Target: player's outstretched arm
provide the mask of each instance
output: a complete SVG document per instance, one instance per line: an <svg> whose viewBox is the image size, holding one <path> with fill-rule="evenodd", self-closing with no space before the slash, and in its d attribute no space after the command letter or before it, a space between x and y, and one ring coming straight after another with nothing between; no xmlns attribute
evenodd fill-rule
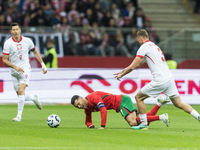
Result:
<svg viewBox="0 0 200 150"><path fill-rule="evenodd" d="M46 66L43 61L41 56L37 50L36 50L33 52L36 58L41 64L44 75L45 74L47 73L47 69Z"/></svg>

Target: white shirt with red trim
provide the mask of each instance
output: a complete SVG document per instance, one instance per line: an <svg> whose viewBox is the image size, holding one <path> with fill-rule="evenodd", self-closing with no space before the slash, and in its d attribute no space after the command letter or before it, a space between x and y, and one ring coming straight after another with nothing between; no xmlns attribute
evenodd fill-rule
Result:
<svg viewBox="0 0 200 150"><path fill-rule="evenodd" d="M141 45L137 53L137 55L136 57L144 58L146 61L148 65L152 75L154 81L163 82L169 79L170 78L172 78L172 75L166 63L163 53L159 47L149 40L148 40L143 44Z"/></svg>
<svg viewBox="0 0 200 150"><path fill-rule="evenodd" d="M25 70L30 68L29 57L29 51L32 51L32 53L35 49L35 47L31 39L30 38L21 36L21 38L19 42L15 41L13 37L11 37L5 41L3 49L3 54L5 55L9 55L9 61L13 64L24 69ZM16 71L15 69L11 68L11 73L15 73Z"/></svg>

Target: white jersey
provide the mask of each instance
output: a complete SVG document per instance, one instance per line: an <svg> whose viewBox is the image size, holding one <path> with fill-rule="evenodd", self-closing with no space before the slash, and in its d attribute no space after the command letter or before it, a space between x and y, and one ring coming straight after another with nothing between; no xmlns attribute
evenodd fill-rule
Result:
<svg viewBox="0 0 200 150"><path fill-rule="evenodd" d="M13 37L11 37L7 40L5 41L3 49L3 54L5 55L9 55L9 61L13 64L19 67L23 68L23 70L30 69L29 56L29 51L34 51L35 49L35 47L31 39L26 37L21 36L21 38L19 42L15 41ZM16 70L12 68L11 69L11 73L16 73Z"/></svg>
<svg viewBox="0 0 200 150"><path fill-rule="evenodd" d="M152 42L148 40L148 41L141 45L137 53L137 57L140 57L145 59L148 65L150 70L153 77L153 80L157 82L164 82L172 78L172 75L167 65L163 54L160 48Z"/></svg>

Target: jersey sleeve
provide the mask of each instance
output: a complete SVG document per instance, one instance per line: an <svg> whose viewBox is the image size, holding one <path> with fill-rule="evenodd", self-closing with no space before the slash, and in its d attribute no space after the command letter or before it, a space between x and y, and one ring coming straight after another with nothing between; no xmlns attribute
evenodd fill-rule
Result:
<svg viewBox="0 0 200 150"><path fill-rule="evenodd" d="M93 125L92 120L92 114L91 110L87 109L85 109L85 114L86 116L85 123L88 128L90 125Z"/></svg>
<svg viewBox="0 0 200 150"><path fill-rule="evenodd" d="M31 39L29 39L29 45L30 43L29 49L31 52L35 51L35 46Z"/></svg>
<svg viewBox="0 0 200 150"><path fill-rule="evenodd" d="M4 56L5 55L9 55L10 51L10 45L7 40L4 44L3 51Z"/></svg>
<svg viewBox="0 0 200 150"><path fill-rule="evenodd" d="M147 54L148 50L145 45L142 45L138 50L136 56L136 57L145 58L143 57Z"/></svg>
<svg viewBox="0 0 200 150"><path fill-rule="evenodd" d="M100 96L96 95L94 95L93 102L98 108L99 111L100 109L101 117L101 127L105 127L107 119L107 110Z"/></svg>

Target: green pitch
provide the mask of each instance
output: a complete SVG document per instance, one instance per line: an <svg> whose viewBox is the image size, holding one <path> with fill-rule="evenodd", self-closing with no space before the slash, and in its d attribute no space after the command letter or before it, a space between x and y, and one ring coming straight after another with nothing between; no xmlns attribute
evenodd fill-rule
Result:
<svg viewBox="0 0 200 150"><path fill-rule="evenodd" d="M168 105L164 106L159 110L158 114L168 113L170 118L170 127L167 127L159 121L151 123L148 131L140 131L131 129L121 115L121 114L109 109L108 113L106 129L102 130L97 129L100 125L100 112L93 113L93 122L97 128L93 129L87 129L84 123L85 117L83 110L80 110L69 105L55 106L43 106L43 110L38 110L35 106L25 105L22 121L18 123L16 122L12 122L12 118L16 117L17 109L17 105L1 105L0 108L0 149L15 150L28 150L32 149L37 150L55 150L59 149L76 150L113 150L111 149L120 150L147 149L158 149L156 150L165 149L200 149L200 123L190 115L183 112L183 111L176 108L172 105ZM61 125L57 128L50 128L45 121L50 114L55 114L59 115L61 119ZM193 107L198 111L200 111L200 105L194 105ZM154 106L152 105L147 105L147 111Z"/></svg>

